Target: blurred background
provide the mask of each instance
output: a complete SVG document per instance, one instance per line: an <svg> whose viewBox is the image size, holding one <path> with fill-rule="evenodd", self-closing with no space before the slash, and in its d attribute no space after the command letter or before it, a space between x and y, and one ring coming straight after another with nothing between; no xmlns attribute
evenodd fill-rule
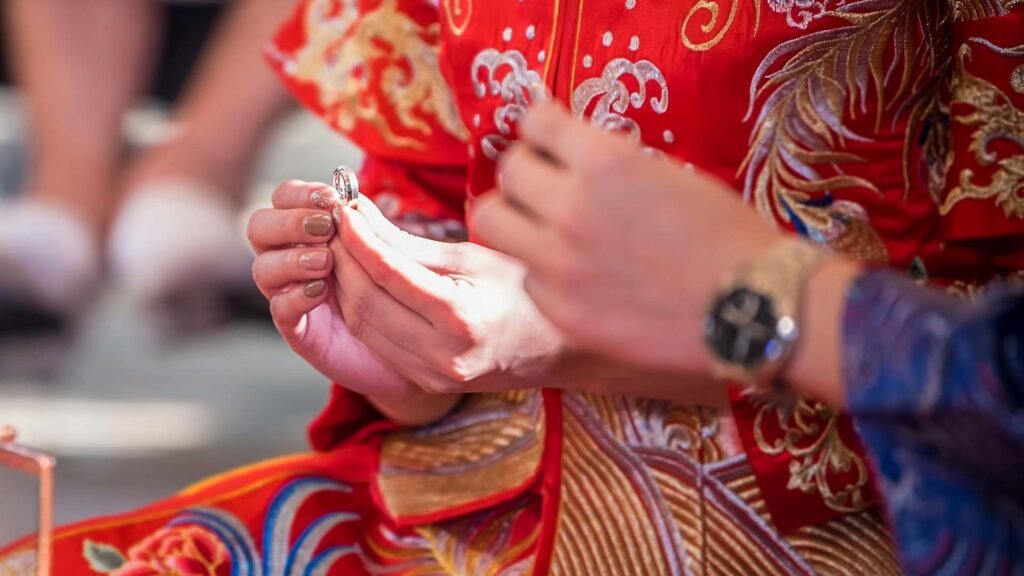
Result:
<svg viewBox="0 0 1024 576"><path fill-rule="evenodd" d="M22 443L57 455L56 512L58 524L128 510L168 495L205 476L260 459L305 450L305 426L326 398L327 383L290 353L271 326L264 301L252 285L243 229L249 211L267 202L275 183L286 179L327 180L336 165L358 163L358 151L293 105L259 55L263 44L290 8L293 0L177 1L137 0L0 0L0 333L0 423L16 426ZM33 528L7 520L32 492L0 483L0 542Z"/></svg>

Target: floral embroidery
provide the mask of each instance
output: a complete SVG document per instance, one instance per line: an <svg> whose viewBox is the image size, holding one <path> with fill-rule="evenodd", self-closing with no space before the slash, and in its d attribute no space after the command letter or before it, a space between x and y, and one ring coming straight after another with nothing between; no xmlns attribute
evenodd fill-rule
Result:
<svg viewBox="0 0 1024 576"><path fill-rule="evenodd" d="M496 107L494 114L494 122L500 134L489 134L482 137L481 145L484 155L495 161L509 145L513 130L513 126L524 113L532 99L531 88L541 83L541 77L536 71L530 70L523 54L517 50L510 50L503 52L490 48L478 53L471 66L472 81L476 96L482 99L488 95L501 97L504 105ZM481 77L484 71L486 75Z"/></svg>
<svg viewBox="0 0 1024 576"><path fill-rule="evenodd" d="M132 576L150 574L173 574L183 576L228 576L231 572L231 563L226 548L214 534L207 530L193 525L163 528L132 547L124 564L112 572L112 576Z"/></svg>
<svg viewBox="0 0 1024 576"><path fill-rule="evenodd" d="M269 505L264 524L262 550L256 548L256 544L242 520L225 511L211 508L197 508L184 512L165 527L133 546L126 557L113 547L86 540L83 553L94 571L115 576L287 576L294 574L326 574L340 558L360 553L359 547L349 546L322 547L328 533L340 524L357 520L359 516L341 511L323 515L304 527L297 539L291 540L298 509L315 495L327 492L351 492L350 487L331 480L316 478L303 478L289 483L280 489Z"/></svg>
<svg viewBox="0 0 1024 576"><path fill-rule="evenodd" d="M854 512L868 508L863 492L868 482L867 466L864 460L845 444L837 429L838 415L825 405L801 399L789 405L782 406L766 403L759 409L754 422L754 433L758 448L766 454L776 456L785 453L794 458L790 463L790 478L786 488L799 490L806 494L819 493L828 508L843 512Z"/></svg>
<svg viewBox="0 0 1024 576"><path fill-rule="evenodd" d="M969 149L982 167L997 166L988 185L976 184L973 170L967 168L960 172L957 186L950 191L940 209L943 214L949 213L955 205L965 200L994 200L996 205L1002 208L1007 217L1024 218L1024 111L1017 108L1006 94L994 85L970 73L966 68L966 62L971 56L972 47L965 43L960 50L952 87L952 104L973 107L970 113L954 115L953 121L975 128ZM1024 57L1024 45L1012 48L1001 48L979 38L970 38L970 42L1010 57ZM996 140L1007 141L1017 146L1022 152L1000 158L989 146ZM1010 83L1013 88L1013 77L1024 78L1024 63L1011 73ZM1024 79L1019 90L1024 93Z"/></svg>
<svg viewBox="0 0 1024 576"><path fill-rule="evenodd" d="M658 87L658 95L650 97L649 104L656 113L663 114L667 111L669 103L669 92L665 77L655 64L647 60L632 62L624 58L616 58L608 63L599 77L589 79L579 84L574 91L571 100L571 108L574 115L579 118L589 117L592 123L606 130L623 131L633 140L639 142L641 137L640 127L635 121L625 116L630 107L638 110L648 103L647 94L647 84L652 83ZM634 92L621 79L627 76L633 78L638 86ZM591 112L587 113L594 99L598 99Z"/></svg>
<svg viewBox="0 0 1024 576"><path fill-rule="evenodd" d="M445 131L458 138L465 139L466 131L459 118L453 97L440 72L437 53L440 36L440 24L422 26L397 7L398 0L383 0L377 8L362 14L352 0L313 0L306 7L307 43L285 67L286 72L297 79L319 85L319 97L327 119L344 131L351 131L358 122L369 123L389 145L422 149L421 136L431 134L432 128L425 118L434 118ZM379 85L386 102L380 102L371 85ZM384 115L381 105L394 113Z"/></svg>

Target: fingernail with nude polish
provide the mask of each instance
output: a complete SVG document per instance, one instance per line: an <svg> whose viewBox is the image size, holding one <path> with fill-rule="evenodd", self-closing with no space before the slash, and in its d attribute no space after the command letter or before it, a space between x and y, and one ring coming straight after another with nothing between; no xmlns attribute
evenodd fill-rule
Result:
<svg viewBox="0 0 1024 576"><path fill-rule="evenodd" d="M330 216L326 214L318 214L307 217L304 224L305 231L314 236L325 236L329 235L332 229L332 220Z"/></svg>
<svg viewBox="0 0 1024 576"><path fill-rule="evenodd" d="M308 270L317 271L323 270L327 264L327 253L322 251L303 253L299 258L299 262L302 267Z"/></svg>
<svg viewBox="0 0 1024 576"><path fill-rule="evenodd" d="M315 280L304 285L303 290L304 295L308 298L316 298L323 294L326 287L326 280Z"/></svg>

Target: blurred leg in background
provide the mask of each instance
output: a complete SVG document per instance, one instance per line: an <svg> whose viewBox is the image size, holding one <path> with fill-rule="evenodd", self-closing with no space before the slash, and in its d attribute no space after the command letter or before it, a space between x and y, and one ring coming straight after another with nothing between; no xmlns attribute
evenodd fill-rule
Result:
<svg viewBox="0 0 1024 576"><path fill-rule="evenodd" d="M158 36L159 5L146 1L120 0L6 0L9 43L13 68L25 96L30 134L30 160L22 193L13 203L0 205L0 293L8 315L51 317L57 321L85 304L100 278L101 266L100 250L106 226L116 199L114 195L122 152L121 117L146 82Z"/></svg>
<svg viewBox="0 0 1024 576"><path fill-rule="evenodd" d="M261 60L261 48L291 5L291 0L240 0L232 2L174 114L174 136L165 143L140 153L123 172L123 116L151 79L164 7L154 0L6 0L7 17L13 64L29 113L30 164L20 198L0 208L0 333L33 312L59 323L85 306L101 279L106 246L115 276L138 301L154 309L194 298L209 304L212 293L249 285L249 255L239 231L237 215L253 165L266 134L288 101L283 89Z"/></svg>
<svg viewBox="0 0 1024 576"><path fill-rule="evenodd" d="M208 320L227 292L251 288L251 256L240 229L238 216L255 162L269 131L289 102L285 89L262 60L262 48L293 4L291 0L243 0L232 3L174 113L175 135L167 142L143 153L128 171L124 184L126 200L113 228L109 245L113 273L135 298L152 309L168 308L175 321L181 321L185 304L193 316Z"/></svg>

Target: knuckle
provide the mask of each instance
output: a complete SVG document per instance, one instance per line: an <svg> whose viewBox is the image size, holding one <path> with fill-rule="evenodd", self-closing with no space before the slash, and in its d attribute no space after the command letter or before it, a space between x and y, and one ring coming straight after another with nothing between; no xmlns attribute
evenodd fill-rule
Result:
<svg viewBox="0 0 1024 576"><path fill-rule="evenodd" d="M446 302L441 305L446 308L445 312L450 318L447 324L447 329L450 334L459 345L465 348L472 348L480 344L479 329L479 322L476 321L460 308L464 307L457 302Z"/></svg>
<svg viewBox="0 0 1024 576"><path fill-rule="evenodd" d="M533 137L533 135L538 133L538 127L543 121L542 115L545 114L543 110L545 103L539 103L530 107L520 120L518 126L519 133L521 137L529 139Z"/></svg>
<svg viewBox="0 0 1024 576"><path fill-rule="evenodd" d="M376 284L383 287L388 287L392 285L396 279L397 273L393 267L384 261L376 261L367 270Z"/></svg>
<svg viewBox="0 0 1024 576"><path fill-rule="evenodd" d="M587 334L591 327L591 320L585 312L585 308L576 304L575 302L563 300L558 314L559 318L557 323L559 324L563 331L575 338L586 337Z"/></svg>
<svg viewBox="0 0 1024 576"><path fill-rule="evenodd" d="M306 276L303 274L304 268L302 262L303 257L308 253L298 250L293 250L287 255L287 259L285 260L288 271L292 276L299 277Z"/></svg>
<svg viewBox="0 0 1024 576"><path fill-rule="evenodd" d="M442 254L441 264L446 270L455 271L460 271L464 269L464 264L466 260L467 254L464 248L473 245L460 243L445 248Z"/></svg>
<svg viewBox="0 0 1024 576"><path fill-rule="evenodd" d="M365 319L358 315L347 315L346 320L349 332L351 336L361 341L367 336L369 326Z"/></svg>
<svg viewBox="0 0 1024 576"><path fill-rule="evenodd" d="M615 152L606 140L602 139L591 140L584 144L585 150L585 160L583 164L584 170L593 177L600 177L608 175L613 172L618 162L618 157Z"/></svg>
<svg viewBox="0 0 1024 576"><path fill-rule="evenodd" d="M425 378L420 384L421 387L430 393L436 395L446 395L460 392L461 388L457 382L444 377L436 376Z"/></svg>
<svg viewBox="0 0 1024 576"><path fill-rule="evenodd" d="M584 184L577 184L568 191L563 202L554 204L551 209L550 221L556 230L564 236L571 240L578 240L587 234L588 229L581 217L582 210L580 197L583 196Z"/></svg>
<svg viewBox="0 0 1024 576"><path fill-rule="evenodd" d="M520 143L516 143L500 157L498 168L499 181L504 187L514 183L515 176L524 157L526 150L524 145Z"/></svg>
<svg viewBox="0 0 1024 576"><path fill-rule="evenodd" d="M577 255L572 256L563 256L559 267L562 271L561 276L563 289L583 285L590 280L590 269L583 258Z"/></svg>
<svg viewBox="0 0 1024 576"><path fill-rule="evenodd" d="M309 214L301 210L286 210L283 216L276 219L275 225L283 232L287 233L288 237L293 237L299 234L306 236L305 222Z"/></svg>
<svg viewBox="0 0 1024 576"><path fill-rule="evenodd" d="M350 297L345 292L338 292L338 304L347 327L349 325L351 320L357 317Z"/></svg>
<svg viewBox="0 0 1024 576"><path fill-rule="evenodd" d="M373 299L363 292L358 292L349 296L350 305L354 316L361 319L371 315L373 313L375 306Z"/></svg>
<svg viewBox="0 0 1024 576"><path fill-rule="evenodd" d="M543 101L534 105L530 112L528 112L524 119L524 129L534 134L540 133L539 131L551 129L555 126L558 119L558 110L555 103L550 101Z"/></svg>
<svg viewBox="0 0 1024 576"><path fill-rule="evenodd" d="M438 384L435 378L421 378L413 380L413 383L424 392L430 395L441 395L442 393L438 388Z"/></svg>
<svg viewBox="0 0 1024 576"><path fill-rule="evenodd" d="M570 194L565 203L556 208L552 208L551 221L555 227L571 237L577 236L580 231L579 218L577 212L573 207L576 204L573 198L576 194Z"/></svg>

